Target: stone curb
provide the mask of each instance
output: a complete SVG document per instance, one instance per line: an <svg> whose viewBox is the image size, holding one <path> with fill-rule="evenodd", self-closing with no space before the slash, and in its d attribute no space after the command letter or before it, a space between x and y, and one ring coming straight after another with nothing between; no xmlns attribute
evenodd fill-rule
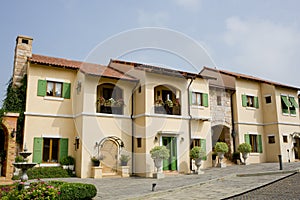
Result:
<svg viewBox="0 0 300 200"><path fill-rule="evenodd" d="M237 177L243 177L258 176L267 175L280 174L295 173L299 173L300 171L300 167L299 169L293 170L276 171L270 171L262 172L252 173L236 174Z"/></svg>

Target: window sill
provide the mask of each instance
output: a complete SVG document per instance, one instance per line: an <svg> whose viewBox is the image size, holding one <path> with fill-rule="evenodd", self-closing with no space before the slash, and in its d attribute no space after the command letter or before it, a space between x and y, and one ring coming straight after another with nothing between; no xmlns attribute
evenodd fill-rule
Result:
<svg viewBox="0 0 300 200"><path fill-rule="evenodd" d="M298 115L294 114L290 114L291 117L296 117Z"/></svg>
<svg viewBox="0 0 300 200"><path fill-rule="evenodd" d="M282 113L283 116L289 116L289 114L287 113Z"/></svg>
<svg viewBox="0 0 300 200"><path fill-rule="evenodd" d="M53 167L60 166L60 164L58 163L40 163L39 166L42 167Z"/></svg>
<svg viewBox="0 0 300 200"><path fill-rule="evenodd" d="M262 153L255 152L252 152L251 151L250 156L258 156Z"/></svg>
<svg viewBox="0 0 300 200"><path fill-rule="evenodd" d="M254 107L246 107L247 110L256 110L256 108Z"/></svg>
<svg viewBox="0 0 300 200"><path fill-rule="evenodd" d="M62 101L65 99L61 97L56 97L46 96L45 95L44 100L49 100L58 101Z"/></svg>
<svg viewBox="0 0 300 200"><path fill-rule="evenodd" d="M191 105L191 108L204 110L205 107L203 106Z"/></svg>

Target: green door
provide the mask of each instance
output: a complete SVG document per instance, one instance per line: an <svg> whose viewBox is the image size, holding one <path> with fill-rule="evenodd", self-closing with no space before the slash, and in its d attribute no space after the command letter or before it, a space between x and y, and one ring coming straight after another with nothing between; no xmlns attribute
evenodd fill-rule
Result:
<svg viewBox="0 0 300 200"><path fill-rule="evenodd" d="M162 142L164 147L165 145L168 150L169 148L170 153L170 157L167 159L163 160L163 170L177 170L177 141L176 137L162 137Z"/></svg>

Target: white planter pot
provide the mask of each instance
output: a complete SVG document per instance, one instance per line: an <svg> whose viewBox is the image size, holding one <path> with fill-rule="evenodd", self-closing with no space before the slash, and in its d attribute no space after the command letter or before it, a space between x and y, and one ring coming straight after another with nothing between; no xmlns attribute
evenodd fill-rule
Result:
<svg viewBox="0 0 300 200"><path fill-rule="evenodd" d="M249 153L244 152L243 151L242 156L244 160L244 164L246 165L247 164L246 161L249 155Z"/></svg>
<svg viewBox="0 0 300 200"><path fill-rule="evenodd" d="M161 172L162 170L162 159L154 159L154 163L156 168L157 168L157 172Z"/></svg>
<svg viewBox="0 0 300 200"><path fill-rule="evenodd" d="M200 158L196 159L193 160L195 160L195 164L197 167L197 172L195 173L199 174L203 174L203 173L200 168L202 163L202 159Z"/></svg>
<svg viewBox="0 0 300 200"><path fill-rule="evenodd" d="M222 152L217 152L218 156L218 160L219 162L217 166L221 168L226 167L226 164L222 162L223 157L224 159L224 154L226 153Z"/></svg>

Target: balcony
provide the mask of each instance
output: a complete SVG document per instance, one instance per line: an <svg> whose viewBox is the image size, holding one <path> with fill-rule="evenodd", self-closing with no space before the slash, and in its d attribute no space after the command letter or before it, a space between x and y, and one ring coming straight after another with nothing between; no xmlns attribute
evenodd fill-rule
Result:
<svg viewBox="0 0 300 200"><path fill-rule="evenodd" d="M161 101L163 100L157 100L155 104L154 111L156 114L160 114L177 115L181 115L181 107L178 100L177 100L174 102L170 101L172 100L168 100L164 103Z"/></svg>
<svg viewBox="0 0 300 200"><path fill-rule="evenodd" d="M102 97L100 97L97 102L97 112L100 113L113 114L117 114L122 115L123 113L124 102L123 99L119 99L116 101L112 98L106 100Z"/></svg>

